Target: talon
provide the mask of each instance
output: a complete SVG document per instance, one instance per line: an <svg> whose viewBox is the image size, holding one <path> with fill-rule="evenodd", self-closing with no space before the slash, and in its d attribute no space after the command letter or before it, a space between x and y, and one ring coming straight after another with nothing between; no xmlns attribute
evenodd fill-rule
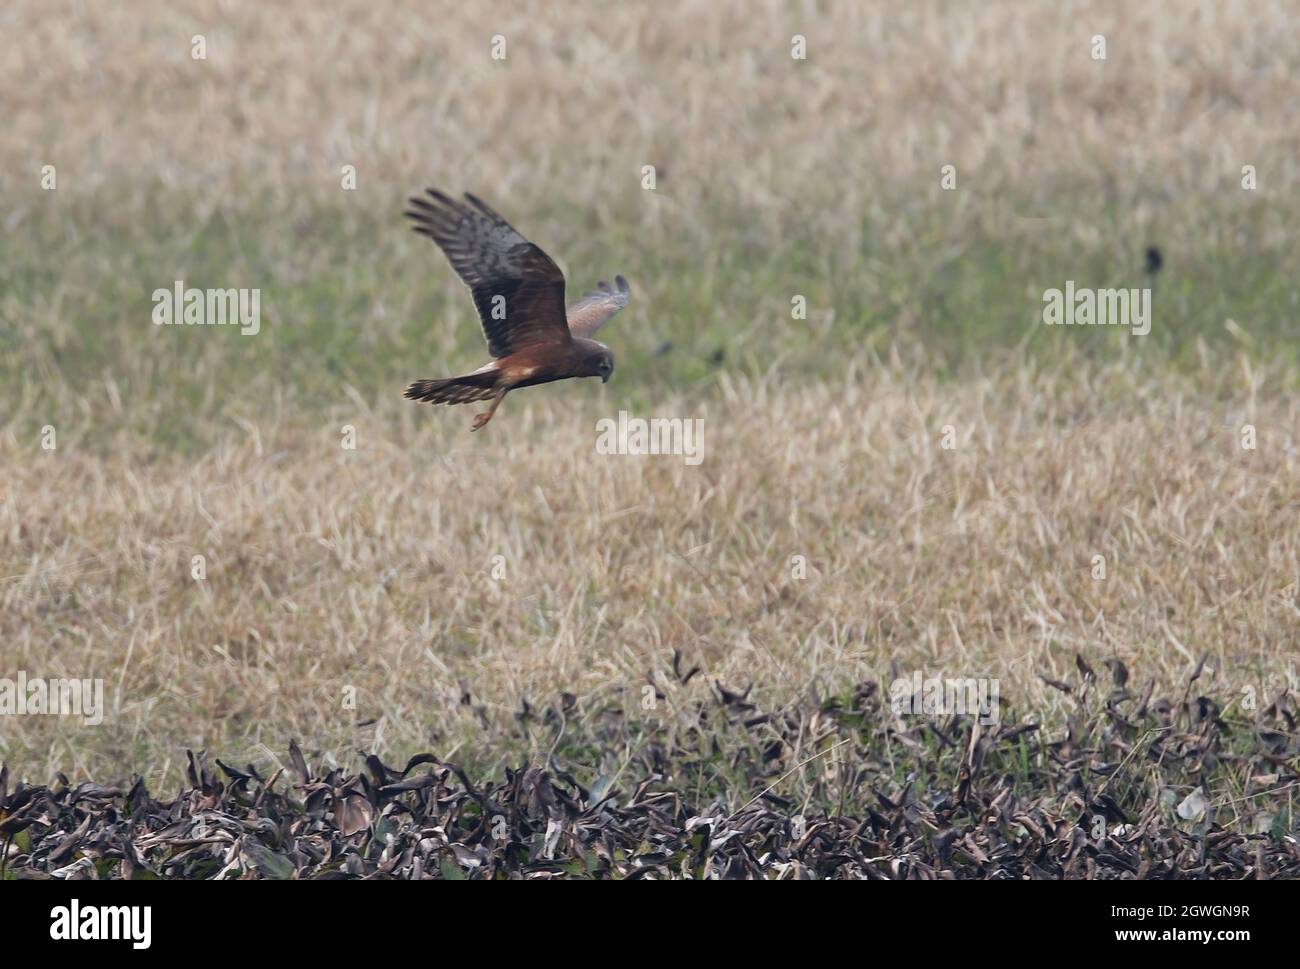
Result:
<svg viewBox="0 0 1300 969"><path fill-rule="evenodd" d="M509 385L497 390L487 411L477 415L473 424L470 430L475 431L487 424L494 414L504 397L509 391Z"/></svg>

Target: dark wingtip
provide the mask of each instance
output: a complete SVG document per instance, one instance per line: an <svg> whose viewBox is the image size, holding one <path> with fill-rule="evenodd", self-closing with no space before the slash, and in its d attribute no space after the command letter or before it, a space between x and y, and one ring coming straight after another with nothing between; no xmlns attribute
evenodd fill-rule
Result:
<svg viewBox="0 0 1300 969"><path fill-rule="evenodd" d="M621 275L615 275L615 283L621 293L626 294L630 294L630 288L626 279Z"/></svg>
<svg viewBox="0 0 1300 969"><path fill-rule="evenodd" d="M464 197L467 202L483 216L495 222L500 222L504 221L500 215L475 195L469 192L465 192Z"/></svg>
<svg viewBox="0 0 1300 969"><path fill-rule="evenodd" d="M430 211L441 213L449 212L458 215L463 211L461 204L436 188L430 187L426 189L427 198L411 198L412 203ZM432 198L432 204L428 200Z"/></svg>

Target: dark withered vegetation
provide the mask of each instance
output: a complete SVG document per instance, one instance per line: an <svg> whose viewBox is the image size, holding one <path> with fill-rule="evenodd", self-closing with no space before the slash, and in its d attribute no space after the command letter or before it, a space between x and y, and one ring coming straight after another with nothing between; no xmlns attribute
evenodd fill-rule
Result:
<svg viewBox="0 0 1300 969"><path fill-rule="evenodd" d="M632 725L619 706L582 712L568 695L546 710L525 709L516 719L555 730L556 744L546 766L526 765L494 780L476 781L461 767L422 753L397 769L369 755L362 773L315 769L293 743L288 767L269 776L190 753L188 790L159 801L138 781L130 786L9 784L8 770L0 771L0 835L4 849L3 878L378 879L552 878L1169 879L1285 878L1300 875L1294 796L1300 783L1295 699L1286 692L1258 710L1240 710L1227 698L1198 695L1196 669L1179 698L1153 698L1151 688L1133 691L1123 663L1109 662L1109 690L1081 657L1074 683L1053 682L1077 713L1052 730L1006 717L994 726L966 717L895 717L880 684L864 683L852 694L767 713L721 684L685 730ZM591 768L586 751L624 749L634 735L643 740L614 776ZM691 678L674 662L675 683Z"/></svg>

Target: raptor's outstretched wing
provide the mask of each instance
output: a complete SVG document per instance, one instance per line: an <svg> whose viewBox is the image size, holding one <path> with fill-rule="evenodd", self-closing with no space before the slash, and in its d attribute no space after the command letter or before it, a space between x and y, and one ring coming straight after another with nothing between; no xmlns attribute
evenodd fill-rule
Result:
<svg viewBox="0 0 1300 969"><path fill-rule="evenodd" d="M606 322L630 302L630 291L627 281L619 274L615 279L615 286L611 287L603 280L598 284L598 288L588 293L580 300L568 308L568 325L573 335L579 337L590 337Z"/></svg>
<svg viewBox="0 0 1300 969"><path fill-rule="evenodd" d="M450 263L470 289L493 357L501 358L530 345L571 340L564 307L565 279L560 269L544 251L528 241L480 199L467 193L462 203L434 189L428 189L428 197L412 197L406 215L413 220L415 231L433 239L445 253Z"/></svg>

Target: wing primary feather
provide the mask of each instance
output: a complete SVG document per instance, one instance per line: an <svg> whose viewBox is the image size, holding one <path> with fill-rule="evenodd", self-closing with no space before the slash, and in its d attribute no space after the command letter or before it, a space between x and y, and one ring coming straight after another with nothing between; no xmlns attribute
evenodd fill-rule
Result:
<svg viewBox="0 0 1300 969"><path fill-rule="evenodd" d="M453 199L435 188L426 189L426 197L411 197L404 215L411 220L413 230L434 240L470 291L488 342L489 352L497 359L530 344L567 341L571 339L564 302L565 280L559 268L543 250L527 240L492 208L472 193L465 193L463 201ZM505 299L505 315L496 312L499 300Z"/></svg>

